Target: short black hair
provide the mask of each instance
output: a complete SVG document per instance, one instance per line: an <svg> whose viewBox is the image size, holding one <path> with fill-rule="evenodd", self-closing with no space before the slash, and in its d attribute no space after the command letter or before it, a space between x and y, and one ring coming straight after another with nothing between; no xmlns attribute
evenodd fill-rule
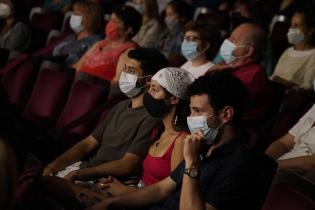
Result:
<svg viewBox="0 0 315 210"><path fill-rule="evenodd" d="M142 24L142 15L133 8L129 6L118 6L120 7L116 7L113 12L123 23L125 28L131 27L132 28L132 32L128 35L128 38L132 38L135 34L137 34Z"/></svg>
<svg viewBox="0 0 315 210"><path fill-rule="evenodd" d="M159 70L168 66L169 66L169 62L163 54L157 50L152 48L139 48L131 50L128 53L128 57L132 59L134 59L140 62L143 73L143 76L152 75L153 75Z"/></svg>
<svg viewBox="0 0 315 210"><path fill-rule="evenodd" d="M212 72L208 74L200 77L193 82L188 89L188 96L191 97L195 95L201 95L205 94L208 95L209 103L213 108L215 113L216 113L222 109L226 106L231 106L234 110L234 115L232 120L234 123L241 121L245 105L246 105L248 93L246 88L242 82L239 79L227 72Z"/></svg>

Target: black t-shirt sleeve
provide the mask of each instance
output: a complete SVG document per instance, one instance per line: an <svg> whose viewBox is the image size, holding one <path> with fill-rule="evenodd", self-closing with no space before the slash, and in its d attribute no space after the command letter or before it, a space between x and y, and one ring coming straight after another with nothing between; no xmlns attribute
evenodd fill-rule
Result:
<svg viewBox="0 0 315 210"><path fill-rule="evenodd" d="M176 185L180 184L182 182L183 174L185 166L185 161L183 160L170 175L170 177L175 183L176 181Z"/></svg>

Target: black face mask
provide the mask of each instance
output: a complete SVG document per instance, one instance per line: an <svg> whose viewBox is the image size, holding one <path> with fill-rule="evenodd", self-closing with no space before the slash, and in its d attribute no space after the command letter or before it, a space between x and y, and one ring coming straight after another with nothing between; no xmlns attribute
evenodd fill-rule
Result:
<svg viewBox="0 0 315 210"><path fill-rule="evenodd" d="M151 96L148 92L145 92L143 99L144 106L145 106L147 110L150 115L157 118L161 118L164 115L170 111L170 108L166 103L164 99L156 99Z"/></svg>

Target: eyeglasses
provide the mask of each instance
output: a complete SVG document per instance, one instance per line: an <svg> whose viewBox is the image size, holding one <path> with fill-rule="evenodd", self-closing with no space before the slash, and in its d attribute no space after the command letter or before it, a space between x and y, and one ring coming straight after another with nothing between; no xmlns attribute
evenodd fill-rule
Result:
<svg viewBox="0 0 315 210"><path fill-rule="evenodd" d="M137 75L138 73L136 68L134 67L125 65L123 71L127 73Z"/></svg>
<svg viewBox="0 0 315 210"><path fill-rule="evenodd" d="M194 36L183 36L183 38L181 39L188 41L199 41L202 39L200 37Z"/></svg>

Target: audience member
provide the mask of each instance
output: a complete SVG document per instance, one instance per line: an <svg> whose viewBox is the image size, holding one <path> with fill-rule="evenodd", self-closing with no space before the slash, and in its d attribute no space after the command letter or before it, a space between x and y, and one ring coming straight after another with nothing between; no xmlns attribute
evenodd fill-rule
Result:
<svg viewBox="0 0 315 210"><path fill-rule="evenodd" d="M98 35L98 34L103 26L103 13L101 9L97 4L87 1L76 1L73 6L73 13L70 18L70 26L74 33L69 35L66 39L55 47L53 51L53 57L61 57L62 62L68 65L72 65L78 61L82 56L95 42L100 40L102 36Z"/></svg>
<svg viewBox="0 0 315 210"><path fill-rule="evenodd" d="M160 69L168 65L167 61L164 56L155 50L145 49L132 50L128 54L128 59L125 64L125 69L132 70L134 75L128 77L126 82L123 73L121 79L125 83L121 83L122 92L128 96L131 100L125 100L114 106L108 114L105 119L93 132L93 133L71 148L59 157L47 165L44 170L43 175L55 174L71 182L77 181L92 180L109 175L118 177L125 180L138 174L138 169L150 146L150 134L152 129L159 120L150 116L143 105L143 97L148 79ZM86 155L97 149L96 154L87 161L79 162Z"/></svg>
<svg viewBox="0 0 315 210"><path fill-rule="evenodd" d="M105 29L105 33L106 37L105 40L98 42L91 47L81 58L73 67L77 70L78 73L86 73L91 74L105 80L112 81L118 83L123 66L127 57L128 50L132 49L137 47L137 44L130 40L137 33L140 28L141 24L141 15L134 9L128 6L124 6L115 9L112 14L110 20L107 24Z"/></svg>
<svg viewBox="0 0 315 210"><path fill-rule="evenodd" d="M180 55L181 51L181 41L183 34L183 30L184 26L192 17L191 13L191 9L188 4L188 3L182 0L173 0L166 5L165 11L165 15L164 22L166 26L165 31L161 34L156 46L167 58L171 60L176 58L176 56Z"/></svg>
<svg viewBox="0 0 315 210"><path fill-rule="evenodd" d="M243 138L240 133L242 130L239 125L246 100L246 89L240 80L227 73L221 72L215 72L215 73L200 77L191 85L188 91L190 98L191 115L187 119L188 125L192 134L185 137L183 152L184 159L171 175L158 183L129 194L107 199L89 208L89 210L104 209L125 209L125 207L140 208L142 207L153 206L145 209L187 209L191 210L196 209L257 209L256 196L257 189L255 184L258 178L258 174L254 171L255 165L255 159L252 152L242 143Z"/></svg>
<svg viewBox="0 0 315 210"><path fill-rule="evenodd" d="M112 196L116 196L126 194L142 187L154 184L170 175L170 174L183 159L182 153L183 149L183 140L187 133L186 132L188 129L186 119L189 111L189 107L186 101L186 91L188 87L194 80L194 76L184 70L173 67L168 67L159 71L152 77L149 90L144 96L144 105L152 116L160 118L162 120L164 129L160 136L152 145L143 163L143 174L137 186L125 186L117 180L110 177L101 180L99 186Z"/></svg>
<svg viewBox="0 0 315 210"><path fill-rule="evenodd" d="M285 169L294 171L299 173L304 176L308 176L315 184L315 177L311 177L306 174L310 173L314 174L315 156L314 152L315 146L315 106L314 104L305 115L284 135L276 141L270 145L268 149L266 150L266 154L278 162L279 169ZM315 93L315 79L313 82L314 86L313 87Z"/></svg>
<svg viewBox="0 0 315 210"><path fill-rule="evenodd" d="M72 0L45 0L44 4L44 8L48 10L57 11L61 11L66 12L71 9Z"/></svg>
<svg viewBox="0 0 315 210"><path fill-rule="evenodd" d="M220 49L220 54L224 61L222 64L218 64L212 67L209 71L227 71L240 79L246 87L249 93L249 101L244 118L249 125L252 126L266 117L266 112L270 106L272 94L270 87L270 83L260 63L262 58L266 39L266 34L260 27L254 24L246 23L235 28L228 39L225 39Z"/></svg>
<svg viewBox="0 0 315 210"><path fill-rule="evenodd" d="M31 35L30 30L26 23L23 22L22 18L20 18L21 13L18 9L17 2L14 0L0 0L0 20L3 19L4 23L0 28L0 47L6 49L14 51L25 51L28 47L30 43L31 39Z"/></svg>
<svg viewBox="0 0 315 210"><path fill-rule="evenodd" d="M184 39L181 46L181 50L182 54L188 61L180 67L186 70L193 74L195 78L197 78L205 74L214 64L212 61L214 58L218 50L220 42L220 32L218 27L214 24L207 20L201 19L189 22L185 25L184 34Z"/></svg>
<svg viewBox="0 0 315 210"><path fill-rule="evenodd" d="M0 192L0 209L3 210L8 210L13 209L14 194L15 190L16 182L17 169L15 157L13 153L6 143L5 143L4 139L0 138L0 187L1 185Z"/></svg>
<svg viewBox="0 0 315 210"><path fill-rule="evenodd" d="M135 41L139 46L144 47L153 47L156 45L156 41L161 33L163 28L162 29L162 24L160 20L160 17L158 12L156 0L142 0L142 4L144 8L143 13L142 21L142 25L138 33L133 37L133 41Z"/></svg>
<svg viewBox="0 0 315 210"><path fill-rule="evenodd" d="M314 6L308 4L302 9L297 11L293 16L291 20L291 27L288 32L287 36L289 43L293 45L293 47L288 48L282 55L279 60L271 77L271 79L284 85L285 86L296 86L299 88L308 89L312 89L313 85L313 81L315 78L315 27Z"/></svg>

